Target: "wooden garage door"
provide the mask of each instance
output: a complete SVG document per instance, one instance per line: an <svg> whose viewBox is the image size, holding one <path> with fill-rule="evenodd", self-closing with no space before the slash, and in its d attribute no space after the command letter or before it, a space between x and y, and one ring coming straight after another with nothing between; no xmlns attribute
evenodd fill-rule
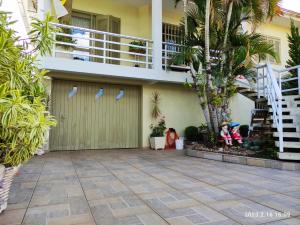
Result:
<svg viewBox="0 0 300 225"><path fill-rule="evenodd" d="M56 118L57 122L57 126L51 129L50 138L50 146L51 150L69 150L92 149L129 148L135 148L139 147L140 115L140 87L107 84L83 82L59 80L54 80L52 91L52 113ZM96 95L101 87L105 91L102 97L96 98ZM69 94L73 87L77 87L77 93L71 98ZM116 101L116 96L120 93L120 90L124 90L124 97Z"/></svg>

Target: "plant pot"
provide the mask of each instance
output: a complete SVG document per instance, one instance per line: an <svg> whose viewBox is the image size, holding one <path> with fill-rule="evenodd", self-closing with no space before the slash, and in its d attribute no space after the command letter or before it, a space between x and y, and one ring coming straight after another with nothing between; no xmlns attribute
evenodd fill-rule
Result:
<svg viewBox="0 0 300 225"><path fill-rule="evenodd" d="M151 149L155 149L156 150L160 149L164 149L165 147L166 138L164 137L151 137L150 139L150 143Z"/></svg>
<svg viewBox="0 0 300 225"><path fill-rule="evenodd" d="M13 180L13 178L17 172L19 168L20 167L8 167L6 168L2 165L0 165L0 213L7 208L8 194L9 196L10 187Z"/></svg>
<svg viewBox="0 0 300 225"><path fill-rule="evenodd" d="M182 138L178 138L180 139L175 140L176 150L183 150L184 146L184 139Z"/></svg>

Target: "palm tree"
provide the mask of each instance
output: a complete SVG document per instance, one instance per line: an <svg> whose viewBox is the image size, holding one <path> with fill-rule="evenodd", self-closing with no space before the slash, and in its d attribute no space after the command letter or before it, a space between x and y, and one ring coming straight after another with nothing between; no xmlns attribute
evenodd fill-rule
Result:
<svg viewBox="0 0 300 225"><path fill-rule="evenodd" d="M183 59L191 66L191 73L193 80L192 86L197 93L206 120L211 130L217 133L220 123L228 117L228 99L235 94L236 90L234 84L235 76L243 74L249 77L253 76L253 71L254 59L262 59L269 55L276 57L271 45L265 42L261 35L250 32L243 33L240 28L243 21L250 23L255 27L266 19L271 18L279 12L277 5L278 0L190 0L193 4L187 12L185 25L187 28L185 39L186 48L184 52L174 57L174 60ZM203 72L198 69L200 64L204 65L205 69Z"/></svg>

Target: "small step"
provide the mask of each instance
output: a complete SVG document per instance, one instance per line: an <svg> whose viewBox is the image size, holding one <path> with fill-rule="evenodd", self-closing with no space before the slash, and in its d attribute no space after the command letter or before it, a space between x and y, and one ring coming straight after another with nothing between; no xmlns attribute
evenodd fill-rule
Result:
<svg viewBox="0 0 300 225"><path fill-rule="evenodd" d="M285 124L293 124L293 119L288 118L290 119L282 119L282 123ZM271 118L270 118L267 120L273 123L273 119Z"/></svg>
<svg viewBox="0 0 300 225"><path fill-rule="evenodd" d="M300 160L300 153L284 152L279 152L278 154L278 158L282 160Z"/></svg>
<svg viewBox="0 0 300 225"><path fill-rule="evenodd" d="M283 137L292 138L300 138L300 133L298 132L283 132ZM279 137L279 133L277 132L273 132L273 136L275 137Z"/></svg>
<svg viewBox="0 0 300 225"><path fill-rule="evenodd" d="M285 143L283 144L284 148L292 148L299 149L300 152L300 142L288 142L286 141L282 143ZM275 141L276 148L277 147L279 147L279 141Z"/></svg>
<svg viewBox="0 0 300 225"><path fill-rule="evenodd" d="M255 92L253 89L249 88L241 87L237 87L238 92L240 93L251 92Z"/></svg>
<svg viewBox="0 0 300 225"><path fill-rule="evenodd" d="M249 97L253 97L251 98L257 97L257 93L255 92L247 94L245 94Z"/></svg>
<svg viewBox="0 0 300 225"><path fill-rule="evenodd" d="M285 99L290 100L288 99L300 100L300 96L298 95L285 95L287 96L282 96L282 99Z"/></svg>
<svg viewBox="0 0 300 225"><path fill-rule="evenodd" d="M296 126L292 123L287 123L282 125L284 126L282 127L287 128L296 128ZM274 128L277 128L275 124L272 124L273 129Z"/></svg>

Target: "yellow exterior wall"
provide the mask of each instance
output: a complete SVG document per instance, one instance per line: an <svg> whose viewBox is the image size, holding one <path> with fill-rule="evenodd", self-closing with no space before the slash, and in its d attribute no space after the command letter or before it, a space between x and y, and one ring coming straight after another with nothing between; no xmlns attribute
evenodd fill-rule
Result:
<svg viewBox="0 0 300 225"><path fill-rule="evenodd" d="M95 1L93 0L73 0L73 9L105 15L111 15L117 17L121 19L121 34L151 39L151 4L147 4L140 7L136 7L129 5L125 3L123 4L119 2L100 0ZM182 17L183 13L178 12L170 10L163 10L163 22L174 24L179 24Z"/></svg>
<svg viewBox="0 0 300 225"><path fill-rule="evenodd" d="M232 121L239 122L239 123L248 125L250 124L251 114L251 110L254 109L255 106L254 101L251 100L247 98L240 94L236 94L235 96L230 99L230 103L229 107L231 112L230 113L230 114Z"/></svg>
<svg viewBox="0 0 300 225"><path fill-rule="evenodd" d="M257 28L256 32L261 34L265 36L273 37L279 39L280 39L280 56L281 62L276 65L277 66L284 67L289 57L288 52L289 46L288 48L288 43L287 34L291 32L290 31L289 27L286 27L270 23L266 23L264 24L263 24Z"/></svg>
<svg viewBox="0 0 300 225"><path fill-rule="evenodd" d="M151 132L150 126L154 121L151 116L152 105L151 102L152 94L155 90L159 93L161 98L160 107L162 115L166 117L166 124L167 128L171 127L176 129L182 137L184 134L184 129L188 126L198 126L205 121L199 104L197 103L199 102L195 93L181 85L154 84L156 85L144 85L142 88L142 128L143 132L142 137L142 143L143 147L149 147L149 136Z"/></svg>

